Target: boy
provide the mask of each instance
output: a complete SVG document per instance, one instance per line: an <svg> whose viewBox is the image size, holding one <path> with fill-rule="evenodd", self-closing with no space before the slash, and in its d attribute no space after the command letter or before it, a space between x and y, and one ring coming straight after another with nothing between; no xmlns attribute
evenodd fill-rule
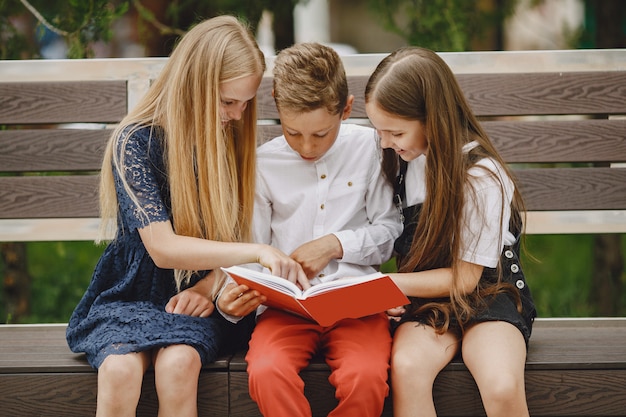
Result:
<svg viewBox="0 0 626 417"><path fill-rule="evenodd" d="M381 175L379 154L375 132L372 128L342 123L350 114L354 97L349 95L345 73L341 60L333 49L315 43L302 43L280 51L275 61L273 94L279 113L283 135L261 146L257 153L257 183L253 226L256 242L270 244L286 253L299 262L310 281L300 284L304 287L337 278L375 273L374 265L380 265L391 256L393 245L402 228L398 212L393 204L392 190ZM298 375L315 353L321 352L331 369L330 383L335 387L339 403L329 416L380 416L388 389L387 381L391 343L388 319L384 313L357 319L344 319L332 326L325 327L286 312L270 308L259 312L247 355L250 394L264 416L278 417L311 416L311 408L304 394L304 383ZM256 292L248 291L239 297L241 303L253 305L263 299ZM234 290L224 300L234 302Z"/></svg>

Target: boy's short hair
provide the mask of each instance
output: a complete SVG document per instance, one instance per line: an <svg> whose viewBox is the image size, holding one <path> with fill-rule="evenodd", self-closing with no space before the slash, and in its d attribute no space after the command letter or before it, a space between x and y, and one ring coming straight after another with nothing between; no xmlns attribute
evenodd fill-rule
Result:
<svg viewBox="0 0 626 417"><path fill-rule="evenodd" d="M274 100L278 109L296 112L307 112L323 108L327 109L330 114L340 114L346 106L348 95L348 85L343 64L335 49L316 43L312 42L296 44L279 52L274 62L273 77Z"/></svg>

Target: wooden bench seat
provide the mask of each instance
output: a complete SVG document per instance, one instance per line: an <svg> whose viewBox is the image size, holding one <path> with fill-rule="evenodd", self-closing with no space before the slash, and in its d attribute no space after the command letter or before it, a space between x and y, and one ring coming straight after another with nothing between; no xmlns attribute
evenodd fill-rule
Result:
<svg viewBox="0 0 626 417"><path fill-rule="evenodd" d="M626 51L620 50L441 53L456 74L470 103L505 159L518 175L528 211L527 234L626 233ZM94 240L98 228L97 187L102 151L110 131L145 92L167 58L22 61L0 61L0 242ZM616 318L538 318L530 343L526 371L526 392L532 416L626 416L626 317ZM81 355L70 353L65 340L65 324L0 325L0 415L23 416L46 415L79 416L94 415L98 376ZM248 394L244 351L222 357L201 372L198 401L201 416L259 416L258 410ZM456 359L440 374L433 389L439 416L484 416L477 387L461 360ZM350 89L356 98L351 122L367 124L362 91L368 76L384 55L344 55ZM302 373L315 416L325 416L335 403L333 387L327 382L329 368L318 358ZM277 113L270 93L272 58L268 58L269 68L259 90L259 143L281 133ZM157 405L153 373L146 373L138 416L155 416ZM392 416L389 398L383 416Z"/></svg>
<svg viewBox="0 0 626 417"><path fill-rule="evenodd" d="M531 340L526 368L526 389L530 411L532 416L626 416L626 318L609 319L538 319ZM43 325L7 325L0 327L0 374L1 412L7 415L61 415L66 417L94 415L97 386L97 374L87 363L84 355L72 353L67 346L65 339L65 324ZM243 351L223 357L202 370L199 385L199 410L201 416L248 417L260 416L255 404L248 395L246 365ZM473 379L462 362L458 358L445 368L436 381L434 393L439 416L473 416L484 415L480 399ZM333 389L328 382L329 368L319 358L302 372L315 416L325 416L335 404ZM154 416L157 405L153 373L147 372L137 416ZM392 417L390 400L383 415Z"/></svg>

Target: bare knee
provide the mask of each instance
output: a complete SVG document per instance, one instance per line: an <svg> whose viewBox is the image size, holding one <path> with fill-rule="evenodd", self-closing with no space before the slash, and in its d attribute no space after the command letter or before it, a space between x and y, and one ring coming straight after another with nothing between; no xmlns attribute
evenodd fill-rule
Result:
<svg viewBox="0 0 626 417"><path fill-rule="evenodd" d="M497 407L509 404L514 404L521 400L525 400L525 390L523 378L519 378L514 375L502 373L498 373L489 377L486 382L481 384L479 388L484 403L488 404L492 404Z"/></svg>
<svg viewBox="0 0 626 417"><path fill-rule="evenodd" d="M114 386L118 386L122 387L126 385L140 383L143 379L145 368L141 359L136 353L131 353L124 355L109 355L102 363L98 369L100 383L106 383Z"/></svg>
<svg viewBox="0 0 626 417"><path fill-rule="evenodd" d="M100 417L105 416L115 416L122 417L135 415L135 409L139 400L144 373L149 363L149 355L145 353L131 353L123 355L111 355L106 358L98 369L98 388L96 416Z"/></svg>
<svg viewBox="0 0 626 417"><path fill-rule="evenodd" d="M419 373L421 365L418 362L415 352L410 351L407 349L394 349L392 353L391 360L391 369L393 374L402 377L402 376L413 375Z"/></svg>
<svg viewBox="0 0 626 417"><path fill-rule="evenodd" d="M157 380L166 379L173 382L182 383L190 380L190 375L198 375L201 368L201 360L199 354L195 348L187 345L173 345L161 349L157 354L154 366L155 368L155 376Z"/></svg>

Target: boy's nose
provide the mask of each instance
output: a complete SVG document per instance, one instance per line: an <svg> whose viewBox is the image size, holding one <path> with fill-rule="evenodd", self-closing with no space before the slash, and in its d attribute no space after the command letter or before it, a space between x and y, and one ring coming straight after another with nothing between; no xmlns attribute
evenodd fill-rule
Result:
<svg viewBox="0 0 626 417"><path fill-rule="evenodd" d="M300 153L303 155L307 155L307 156L313 153L315 149L315 145L313 140L307 139L306 138L302 140L300 148Z"/></svg>

